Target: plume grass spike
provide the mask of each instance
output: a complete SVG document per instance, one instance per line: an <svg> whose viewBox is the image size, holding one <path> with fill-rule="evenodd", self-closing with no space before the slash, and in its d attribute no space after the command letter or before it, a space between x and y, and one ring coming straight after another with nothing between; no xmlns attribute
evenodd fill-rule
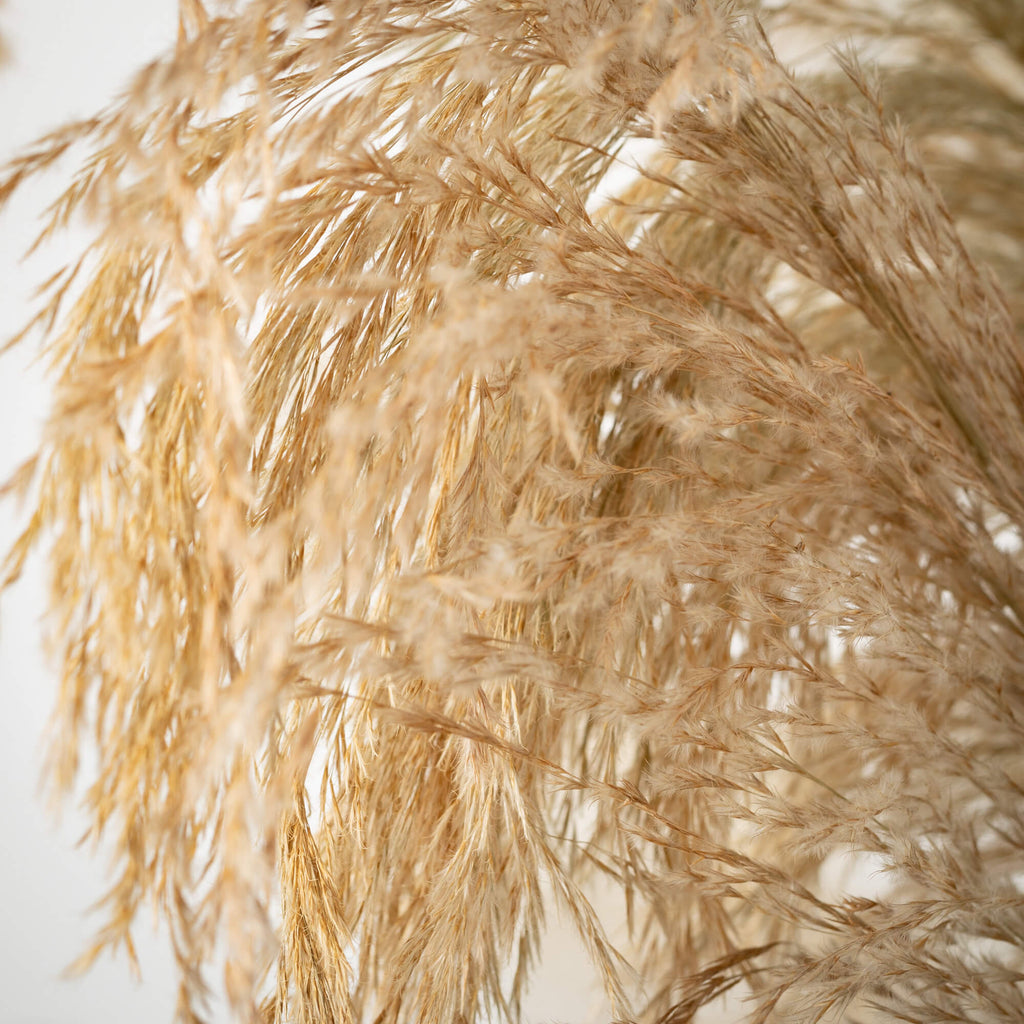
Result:
<svg viewBox="0 0 1024 1024"><path fill-rule="evenodd" d="M33 508L6 565L12 582L32 547L46 547L51 575L49 622L61 678L50 777L61 792L75 781L83 741L101 756L85 797L93 824L117 851L95 953L126 943L142 906L154 902L169 925L180 970L179 1021L203 1021L210 987L224 988L237 1020L303 1024L518 1022L551 913L572 922L617 1020L682 1024L723 998L733 1021L1010 1022L1024 1020L1024 561L1024 289L1024 50L1016 1L834 4L639 0L445 0L188 3L174 50L139 72L117 105L48 138L5 168L0 197L71 152L79 161L42 234L88 219L93 245L50 283L33 333L52 367L53 405L38 452L11 485ZM613 943L612 896L629 928Z"/></svg>

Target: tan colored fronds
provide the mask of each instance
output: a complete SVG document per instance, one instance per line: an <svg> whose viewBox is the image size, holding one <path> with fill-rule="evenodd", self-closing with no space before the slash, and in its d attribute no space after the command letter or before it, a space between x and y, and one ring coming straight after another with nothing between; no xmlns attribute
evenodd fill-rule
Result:
<svg viewBox="0 0 1024 1024"><path fill-rule="evenodd" d="M264 0L218 4L189 0L174 51L140 72L120 106L50 137L6 169L0 199L83 140L90 148L44 233L84 215L97 227L91 252L53 282L39 320L53 373L54 405L38 454L13 484L36 508L7 565L10 581L35 543L50 550L52 631L63 672L51 777L66 790L86 735L102 754L87 800L96 830L114 837L119 860L98 947L126 942L142 904L154 900L169 923L181 969L180 1020L201 1020L210 967L226 949L223 985L239 1020L400 1024L517 1020L550 909L572 921L620 1019L681 1024L727 991L748 1021L1024 1021L1024 357L1024 202L1024 8L1017 2L715 4L709 0ZM630 939L618 949L591 901L609 887L620 893ZM843 863L879 868L870 886L829 883Z"/></svg>

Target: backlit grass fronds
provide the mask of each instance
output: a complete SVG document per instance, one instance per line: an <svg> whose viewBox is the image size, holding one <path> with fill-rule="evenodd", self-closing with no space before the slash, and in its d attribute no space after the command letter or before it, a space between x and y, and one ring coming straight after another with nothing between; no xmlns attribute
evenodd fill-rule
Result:
<svg viewBox="0 0 1024 1024"><path fill-rule="evenodd" d="M96 244L51 284L38 321L54 378L53 408L38 453L13 482L34 511L7 564L11 581L35 544L50 552L52 637L62 671L52 777L70 788L86 740L102 757L85 799L96 831L113 838L118 860L97 949L122 944L148 902L168 920L181 970L179 1019L202 1020L207 984L223 985L239 1020L399 1024L517 1021L549 910L573 922L619 1019L680 1024L728 991L732 1018L756 1021L1024 1021L1024 357L1024 7L1018 1L734 4L679 0L266 0L220 5L182 0L180 40L109 111L50 136L7 168L0 195L73 150L83 155L45 233L83 215L95 226ZM614 945L592 899L618 892L629 938Z"/></svg>

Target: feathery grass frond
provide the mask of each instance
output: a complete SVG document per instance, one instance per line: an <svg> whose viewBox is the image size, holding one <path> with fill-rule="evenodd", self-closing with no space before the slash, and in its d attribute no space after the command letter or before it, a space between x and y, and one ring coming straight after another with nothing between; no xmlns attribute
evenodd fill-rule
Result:
<svg viewBox="0 0 1024 1024"><path fill-rule="evenodd" d="M11 580L35 543L50 550L52 632L62 671L52 779L67 789L87 734L102 756L86 798L95 829L114 837L118 858L99 946L125 943L143 902L155 901L170 925L181 970L179 1019L201 1020L210 967L224 950L224 986L239 1020L387 1023L518 1020L550 904L571 920L620 1019L681 1024L729 990L748 1021L1016 1021L1024 1019L1024 689L1024 362L1022 356L1024 66L1019 3L725 3L664 0L443 0L189 3L175 50L140 72L118 106L49 137L6 169L0 199L80 142L89 150L43 233L85 215L97 232L90 252L53 282L39 320L55 386L41 449L12 487L32 495L34 513L7 563ZM607 889L620 893L630 938L618 948L593 903ZM877 866L880 878L830 885L843 864Z"/></svg>

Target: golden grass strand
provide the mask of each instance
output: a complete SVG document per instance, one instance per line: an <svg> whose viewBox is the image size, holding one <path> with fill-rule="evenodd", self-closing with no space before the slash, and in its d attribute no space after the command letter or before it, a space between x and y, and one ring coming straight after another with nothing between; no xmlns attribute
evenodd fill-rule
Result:
<svg viewBox="0 0 1024 1024"><path fill-rule="evenodd" d="M139 73L118 105L45 138L4 169L0 199L72 152L78 168L42 230L44 240L78 217L95 227L92 248L51 281L32 330L52 368L53 404L38 452L8 487L32 501L25 532L7 558L9 584L35 545L50 556L50 631L61 679L51 777L60 792L73 785L83 741L101 753L86 809L117 852L96 951L126 944L143 905L154 901L169 924L180 969L178 1020L203 1021L210 987L224 989L236 1018L288 1024L519 1021L549 914L571 920L618 1020L682 1024L727 992L737 1021L1015 1022L1024 1019L1024 690L1024 401L1021 168L1024 164L1024 22L1017 2L719 4L710 0L188 1L174 50ZM607 892L619 895L629 937L615 944Z"/></svg>

